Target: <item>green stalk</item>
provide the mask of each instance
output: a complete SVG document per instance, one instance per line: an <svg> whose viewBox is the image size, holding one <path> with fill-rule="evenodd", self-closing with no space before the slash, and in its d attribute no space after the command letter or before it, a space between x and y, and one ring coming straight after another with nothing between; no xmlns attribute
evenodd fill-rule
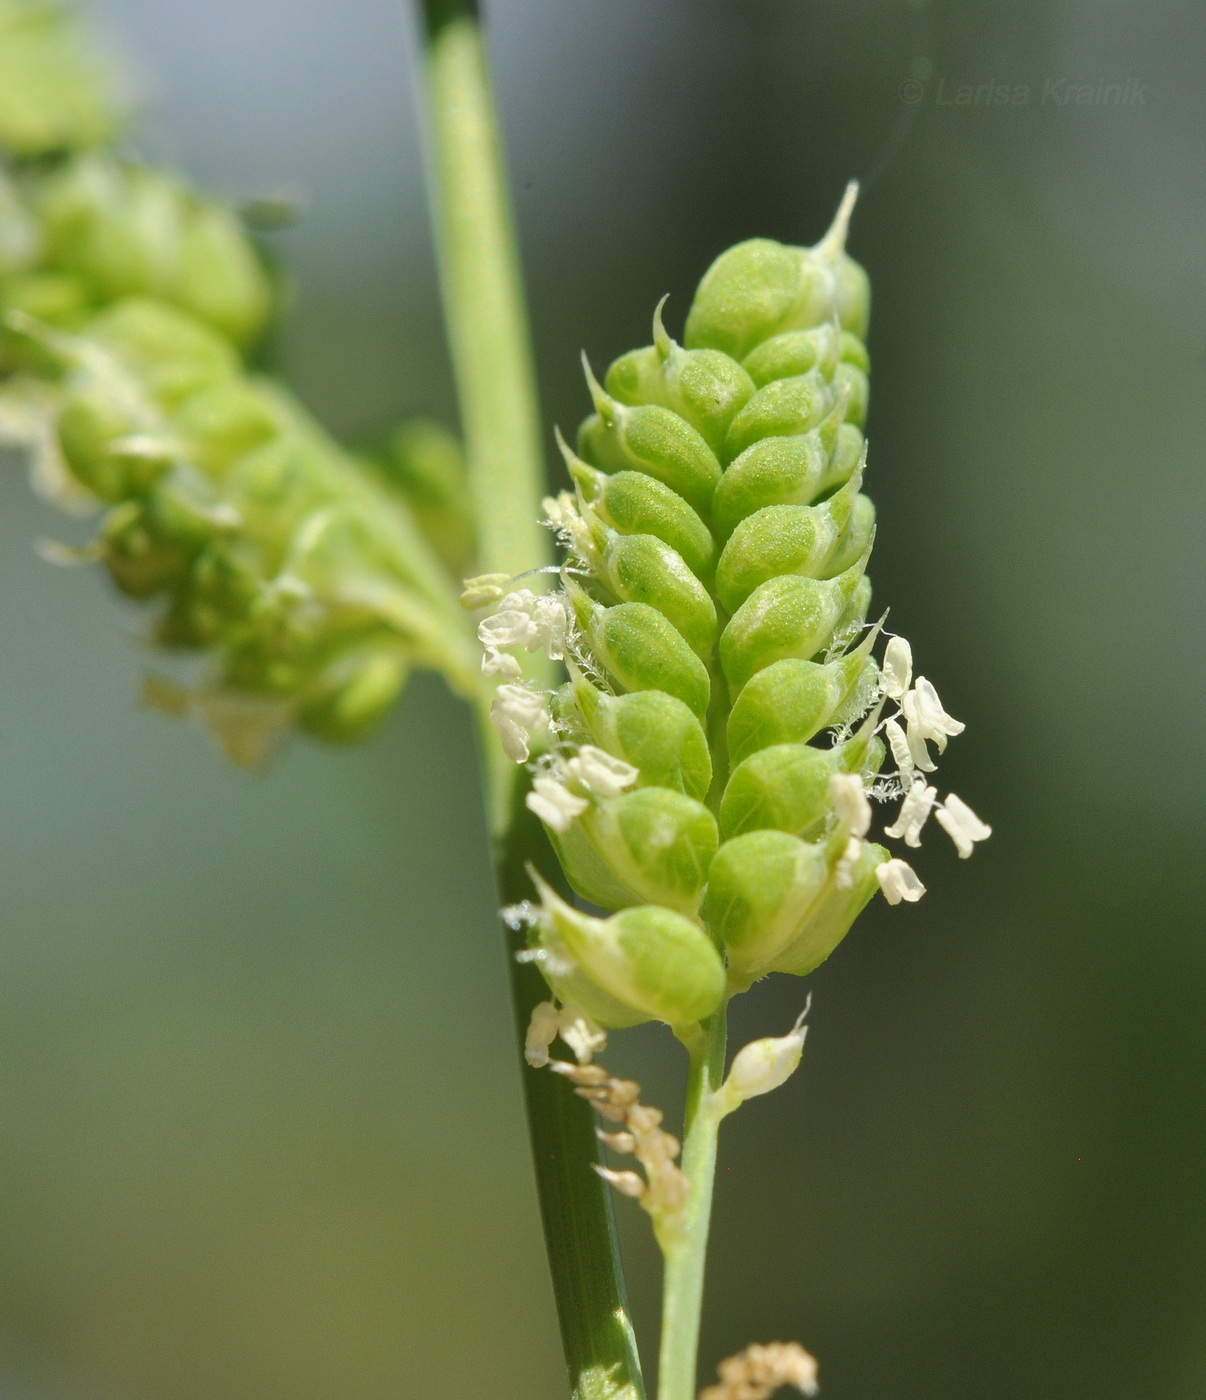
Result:
<svg viewBox="0 0 1206 1400"><path fill-rule="evenodd" d="M445 313L473 493L482 571L516 575L551 561L550 537L538 524L544 481L537 399L521 279L482 36L474 0L423 0L435 233ZM608 1189L591 1167L601 1159L593 1112L552 1074L534 1072L523 1063L521 1070L543 1224L563 1343L575 1400L642 1400L644 1395L628 1311ZM487 719L488 698L478 703L487 802L500 897L507 904L531 895L524 863L534 861L547 876L558 867L540 824L525 807L526 774L506 759ZM520 1044L534 1005L549 995L536 968L515 962L523 937L515 932L508 937L508 965ZM549 685L553 665L541 655L527 659L527 674Z"/></svg>
<svg viewBox="0 0 1206 1400"><path fill-rule="evenodd" d="M727 1032L727 1007L723 1006L705 1025L705 1033L689 1047L690 1057L682 1165L690 1185L681 1234L666 1253L659 1369L658 1400L694 1400L702 1299L717 1150L718 1127L723 1116L717 1109L713 1096L723 1080Z"/></svg>

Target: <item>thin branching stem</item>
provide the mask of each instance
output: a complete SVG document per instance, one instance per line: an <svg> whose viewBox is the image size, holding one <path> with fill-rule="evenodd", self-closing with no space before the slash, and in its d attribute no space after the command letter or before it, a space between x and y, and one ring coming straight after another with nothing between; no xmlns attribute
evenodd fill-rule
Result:
<svg viewBox="0 0 1206 1400"><path fill-rule="evenodd" d="M727 1009L723 1007L704 1025L704 1034L688 1046L690 1057L682 1165L690 1184L680 1237L666 1252L659 1372L658 1400L694 1400L697 1358L705 1268L716 1161L718 1130L721 1116L712 1098L723 1079L727 1032Z"/></svg>
<svg viewBox="0 0 1206 1400"><path fill-rule="evenodd" d="M551 542L538 523L544 482L536 388L517 252L479 18L472 0L425 0L427 104L436 241L446 322L458 391L478 533L480 569L517 575L551 559ZM643 1393L624 1289L610 1199L592 1165L601 1159L592 1111L561 1082L525 1067L521 1069L547 1249L570 1379L577 1400L604 1394L640 1400ZM486 790L500 896L509 903L531 893L523 867L530 859L548 874L557 868L541 826L523 804L526 774L506 759L485 717L487 698L478 703ZM514 962L515 934L508 942L511 987L520 1042L533 1006L548 995L537 970ZM552 680L551 662L539 655L525 660L526 674L546 685Z"/></svg>

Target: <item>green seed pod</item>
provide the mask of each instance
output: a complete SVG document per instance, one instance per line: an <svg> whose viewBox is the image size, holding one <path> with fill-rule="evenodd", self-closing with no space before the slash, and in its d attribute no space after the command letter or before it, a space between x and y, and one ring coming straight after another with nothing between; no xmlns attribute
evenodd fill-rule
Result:
<svg viewBox="0 0 1206 1400"><path fill-rule="evenodd" d="M716 609L706 589L675 550L653 535L623 535L600 526L599 533L602 537L597 576L614 597L625 602L639 602L651 605L669 621L699 656L707 656L714 647L718 633Z"/></svg>
<svg viewBox="0 0 1206 1400"><path fill-rule="evenodd" d="M825 728L845 722L850 715L863 712L873 693L879 672L869 652L875 640L874 632L854 651L828 665L794 658L778 661L758 672L744 687L734 703L728 720L727 737L730 760L736 764L761 749L781 743L805 743Z"/></svg>
<svg viewBox="0 0 1206 1400"><path fill-rule="evenodd" d="M307 689L298 711L298 726L317 737L329 742L348 742L360 738L372 728L392 705L405 683L408 668L405 650L387 642L339 655Z"/></svg>
<svg viewBox="0 0 1206 1400"><path fill-rule="evenodd" d="M715 544L711 532L696 512L674 490L642 472L622 471L609 476L589 466L563 448L567 455L567 462L582 501L590 506L600 520L620 533L652 535L676 550L693 574L704 582L710 579L715 565Z"/></svg>
<svg viewBox="0 0 1206 1400"><path fill-rule="evenodd" d="M758 238L737 245L716 259L701 281L688 316L684 342L690 348L715 348L741 361L758 345L776 335L820 325L836 315L841 327L865 339L869 308L869 285L864 271L843 252L846 229L858 187L850 185L828 233L813 249L791 247Z"/></svg>
<svg viewBox="0 0 1206 1400"><path fill-rule="evenodd" d="M761 388L735 417L726 436L722 456L725 463L734 461L748 447L769 437L804 434L819 426L834 407L834 392L829 382L816 371L790 378L775 380Z"/></svg>
<svg viewBox="0 0 1206 1400"><path fill-rule="evenodd" d="M805 249L789 247L766 239L753 239L735 246L715 260L699 285L687 319L684 341L689 348L713 348L742 361L759 343L786 331L812 327L826 321L830 312L834 286L826 268Z"/></svg>
<svg viewBox="0 0 1206 1400"><path fill-rule="evenodd" d="M711 786L712 764L706 736L696 715L681 701L660 690L646 690L616 697L600 692L578 673L568 689L572 697L572 716L565 707L554 707L554 718L565 718L567 735L572 736L575 718L582 726L584 738L638 768L644 785L670 789L702 801Z"/></svg>
<svg viewBox="0 0 1206 1400"><path fill-rule="evenodd" d="M542 900L541 940L560 955L543 964L550 985L560 994L570 976L559 971L565 953L581 975L622 1008L620 1026L651 1018L686 1028L716 1011L724 994L724 970L715 947L697 925L670 910L649 906L630 908L603 921L578 912L561 900L536 876ZM602 1015L576 992L571 996L605 1025L617 1025L605 1006Z"/></svg>
<svg viewBox="0 0 1206 1400"><path fill-rule="evenodd" d="M103 524L98 545L100 557L120 590L129 597L148 600L184 582L192 560L192 553L162 536L147 519L147 508L145 502L127 501L109 513Z"/></svg>
<svg viewBox="0 0 1206 1400"><path fill-rule="evenodd" d="M143 298L127 298L113 305L86 325L85 334L88 341L113 357L160 405L170 408L202 389L221 381L234 379L241 371L240 360L228 341L191 316L161 302Z"/></svg>
<svg viewBox="0 0 1206 1400"><path fill-rule="evenodd" d="M732 979L750 983L769 969L769 964L796 940L808 911L830 879L831 856L825 843L808 843L784 832L760 829L723 842L710 867L709 882L701 914L713 937L725 948Z"/></svg>
<svg viewBox="0 0 1206 1400"><path fill-rule="evenodd" d="M388 706L412 665L435 665L462 694L478 692L479 663L449 578L400 497L359 469L280 388L246 376L239 350L259 334L271 309L273 287L259 256L231 212L163 174L97 149L71 150L100 138L95 74L78 49L78 33L57 5L35 0L0 0L0 143L21 157L0 180L0 373L23 372L2 389L12 422L35 449L38 484L70 506L86 500L62 464L87 492L112 506L91 549L126 595L163 600L152 634L157 646L208 650L211 664L182 708L206 717L230 753L245 760L288 723L335 741L359 734ZM412 473L425 487L454 485L447 470ZM454 562L457 569L468 553L462 531ZM48 122L50 94L60 117Z"/></svg>
<svg viewBox="0 0 1206 1400"><path fill-rule="evenodd" d="M595 603L576 585L569 591L593 655L615 680L628 691L661 690L683 702L701 719L706 713L710 698L711 684L707 669L676 628L652 606L637 601L608 608Z"/></svg>
<svg viewBox="0 0 1206 1400"><path fill-rule="evenodd" d="M689 915L695 913L719 839L715 817L699 802L671 789L642 787L595 803L575 822L586 842L620 887L631 893L617 902L614 888L609 894L604 907L655 902ZM579 894L593 902L599 890L593 866L573 859L575 847L567 843L563 847L570 860L565 865L567 877Z"/></svg>
<svg viewBox="0 0 1206 1400"><path fill-rule="evenodd" d="M855 564L868 548L874 535L876 515L874 504L867 495L859 494L855 499L849 520L838 544L825 566L826 575L830 576L844 572Z"/></svg>
<svg viewBox="0 0 1206 1400"><path fill-rule="evenodd" d="M867 749L864 741L854 752L848 744L824 751L802 743L776 745L761 749L736 766L726 786L719 813L721 833L726 840L745 832L764 829L780 830L804 837L818 835L830 808L828 782L834 772L850 771L851 763L857 769Z"/></svg>
<svg viewBox="0 0 1206 1400"><path fill-rule="evenodd" d="M185 446L188 457L217 481L224 479L237 461L284 432L289 421L277 400L260 386L238 377L207 384L184 399L177 407L173 416L173 433Z"/></svg>
<svg viewBox="0 0 1206 1400"><path fill-rule="evenodd" d="M842 440L845 403L843 398L817 428L807 433L768 437L751 445L728 467L713 500L713 523L718 536L725 540L745 517L764 507L777 504L809 504L824 493L845 481L857 468L858 454L845 466L846 445Z"/></svg>
<svg viewBox="0 0 1206 1400"><path fill-rule="evenodd" d="M123 450L123 442L162 431L162 420L149 401L135 390L107 376L79 375L71 378L61 403L57 422L59 441L66 461L76 479L102 501L114 503L144 493L169 465L165 456Z"/></svg>
<svg viewBox="0 0 1206 1400"><path fill-rule="evenodd" d="M47 178L35 197L35 209L44 224L51 261L87 282L94 300L102 302L129 296L159 297L195 314L240 346L248 343L262 328L271 308L271 290L255 252L230 213L216 205L205 203L173 181L145 167L88 153Z"/></svg>
<svg viewBox="0 0 1206 1400"><path fill-rule="evenodd" d="M837 629L844 624L863 576L865 557L855 566L833 580L815 580L792 575L779 576L758 586L737 611L720 639L719 654L725 676L734 690L739 690L756 672L785 657L812 658L830 643Z"/></svg>
<svg viewBox="0 0 1206 1400"><path fill-rule="evenodd" d="M746 370L727 355L717 350L684 350L667 335L662 322L662 300L654 314L654 344L621 357L612 363L606 377L606 391L621 403L631 406L658 405L671 410L697 429L713 451L719 455L733 417L754 394L755 386Z"/></svg>
<svg viewBox="0 0 1206 1400"><path fill-rule="evenodd" d="M835 435L827 466L816 486L816 497L824 496L844 485L864 460L866 444L860 428L851 423L842 422Z"/></svg>
<svg viewBox="0 0 1206 1400"><path fill-rule="evenodd" d="M848 604L833 629L834 640L844 646L865 626L872 595L872 587L870 579L864 575L858 581ZM841 577L847 577L861 566L856 566Z"/></svg>
<svg viewBox="0 0 1206 1400"><path fill-rule="evenodd" d="M780 574L797 574L804 577L825 578L844 571L860 557L868 542L874 515L873 508L862 545L847 562L837 565L833 563L840 550L848 552L848 531L855 509L862 472L856 472L848 484L819 506L782 505L765 507L740 522L727 542L717 566L716 591L725 608L734 613L758 585Z"/></svg>
<svg viewBox="0 0 1206 1400"><path fill-rule="evenodd" d="M579 431L578 454L589 464L608 474L633 469L659 480L678 493L702 517L707 519L713 494L721 477L721 464L699 431L671 410L657 405L627 407L605 393L586 368L597 412L583 422Z"/></svg>
<svg viewBox="0 0 1206 1400"><path fill-rule="evenodd" d="M51 0L4 0L0 5L0 144L17 157L28 158L96 144L111 137L121 116L112 76L95 54L95 45L77 13Z"/></svg>
<svg viewBox="0 0 1206 1400"><path fill-rule="evenodd" d="M173 299L242 346L250 344L261 332L271 312L272 292L261 264L236 218L223 207L191 200L183 226Z"/></svg>
<svg viewBox="0 0 1206 1400"><path fill-rule="evenodd" d="M702 914L711 932L726 948L730 983L740 990L773 970L805 975L830 956L876 889L875 868L888 857L884 848L866 842L844 882L838 875L838 851L828 842L811 843L779 831L760 830L733 838L721 846L713 862Z"/></svg>
<svg viewBox="0 0 1206 1400"><path fill-rule="evenodd" d="M833 381L835 393L844 395L846 405L845 420L861 428L865 424L869 399L869 379L866 373L853 365L842 363L837 366Z"/></svg>
<svg viewBox="0 0 1206 1400"><path fill-rule="evenodd" d="M804 977L826 960L845 936L859 914L879 888L875 870L889 858L889 852L882 846L869 842L864 844L860 855L849 875L849 884L843 884L833 877L829 880L809 909L795 939L777 955L767 969Z"/></svg>
<svg viewBox="0 0 1206 1400"><path fill-rule="evenodd" d="M823 367L825 379L831 379L844 347L844 334L831 323L807 330L793 331L774 336L756 346L745 358L742 364L755 384L761 388L773 381L795 377Z"/></svg>
<svg viewBox="0 0 1206 1400"><path fill-rule="evenodd" d="M240 548L240 541L217 541L197 557L184 585L172 596L169 607L155 627L154 637L158 644L170 649L204 650L220 646L227 636L238 635L247 623L257 618L265 590L264 579L253 550Z"/></svg>

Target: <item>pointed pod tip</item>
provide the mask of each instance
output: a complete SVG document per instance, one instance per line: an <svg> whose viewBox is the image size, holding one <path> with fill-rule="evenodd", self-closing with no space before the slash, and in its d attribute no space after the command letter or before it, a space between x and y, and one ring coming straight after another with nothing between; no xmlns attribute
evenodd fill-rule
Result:
<svg viewBox="0 0 1206 1400"><path fill-rule="evenodd" d="M656 307L653 316L653 341L659 357L664 361L669 358L675 347L675 343L666 330L663 319L663 309L670 296L668 292L661 298Z"/></svg>
<svg viewBox="0 0 1206 1400"><path fill-rule="evenodd" d="M827 261L834 262L844 251L850 221L859 191L859 181L851 180L847 185L837 211L830 227L824 236L814 248L816 254Z"/></svg>
<svg viewBox="0 0 1206 1400"><path fill-rule="evenodd" d="M610 422L614 415L616 405L596 378L585 350L581 354L581 362L588 387L596 411L605 421Z"/></svg>

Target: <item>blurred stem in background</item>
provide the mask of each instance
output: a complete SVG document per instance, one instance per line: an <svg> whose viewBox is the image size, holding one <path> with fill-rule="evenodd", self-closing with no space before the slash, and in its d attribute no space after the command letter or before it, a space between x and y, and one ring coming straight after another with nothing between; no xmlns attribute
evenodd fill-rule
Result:
<svg viewBox="0 0 1206 1400"><path fill-rule="evenodd" d="M551 562L550 541L539 523L544 480L536 389L521 279L479 17L473 0L422 0L436 247L477 524L481 571L514 575ZM534 1073L521 1068L543 1222L565 1353L575 1397L643 1395L639 1366L632 1336L609 1196L592 1165L600 1160L592 1110L551 1075ZM524 772L505 759L488 719L485 699L479 702L480 738L499 892L508 903L530 894L524 863L548 852L544 831L523 805ZM520 1044L534 1004L548 996L538 971L513 960L524 937L518 932L508 942L508 964ZM551 663L537 655L527 673L547 685L551 682Z"/></svg>

